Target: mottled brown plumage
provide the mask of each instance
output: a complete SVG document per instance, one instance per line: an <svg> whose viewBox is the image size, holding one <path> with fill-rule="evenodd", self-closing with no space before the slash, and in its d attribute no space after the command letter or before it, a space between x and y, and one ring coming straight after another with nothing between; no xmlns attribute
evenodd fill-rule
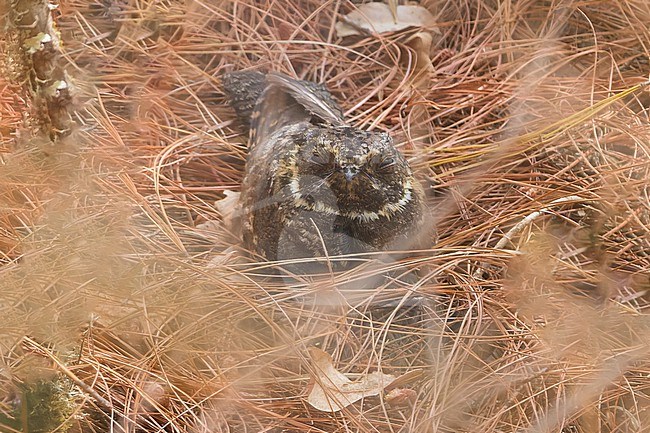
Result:
<svg viewBox="0 0 650 433"><path fill-rule="evenodd" d="M245 121L250 117L251 143L241 195L244 214L243 233L245 246L269 260L275 260L409 249L427 246L431 243L431 232L424 227L427 213L422 189L405 159L394 146L388 134L360 130L346 124L341 110L324 86L274 73L267 75L249 72L236 72L222 76L224 89L239 117Z"/></svg>

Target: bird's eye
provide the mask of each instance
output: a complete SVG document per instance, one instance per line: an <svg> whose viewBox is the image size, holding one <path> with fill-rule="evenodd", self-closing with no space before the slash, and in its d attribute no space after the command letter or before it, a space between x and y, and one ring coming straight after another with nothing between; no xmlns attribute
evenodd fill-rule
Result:
<svg viewBox="0 0 650 433"><path fill-rule="evenodd" d="M378 165L380 169L386 169L392 167L395 163L395 162L394 158L390 157L386 157L388 158L383 158Z"/></svg>
<svg viewBox="0 0 650 433"><path fill-rule="evenodd" d="M371 157L369 162L370 166L374 167L376 169L381 169L379 170L387 169L393 166L396 162L394 158L390 156L385 156L380 154L376 154Z"/></svg>
<svg viewBox="0 0 650 433"><path fill-rule="evenodd" d="M331 161L331 156L329 155L322 155L324 154L318 152L314 152L310 157L309 160L312 164L320 166L328 165Z"/></svg>

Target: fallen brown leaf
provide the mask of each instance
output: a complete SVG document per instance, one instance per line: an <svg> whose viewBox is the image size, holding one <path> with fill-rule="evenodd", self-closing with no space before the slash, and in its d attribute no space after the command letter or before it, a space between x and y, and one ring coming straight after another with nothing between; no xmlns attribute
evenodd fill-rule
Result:
<svg viewBox="0 0 650 433"><path fill-rule="evenodd" d="M215 202L215 207L221 216L224 227L234 233L238 233L240 229L240 216L241 206L239 201L240 193L229 190L224 190L224 198Z"/></svg>
<svg viewBox="0 0 650 433"><path fill-rule="evenodd" d="M386 402L392 406L406 406L412 404L416 401L417 395L416 391L410 389L402 388L395 388L387 393L385 397Z"/></svg>
<svg viewBox="0 0 650 433"><path fill-rule="evenodd" d="M367 33L384 33L397 31L405 29L409 27L425 27L430 31L440 33L435 25L436 23L435 18L426 8L416 5L399 5L391 9L391 6L381 2L373 2L359 5L357 9L342 17L341 21L336 23L336 30L338 37L342 37Z"/></svg>
<svg viewBox="0 0 650 433"><path fill-rule="evenodd" d="M308 403L316 409L327 412L336 412L366 397L378 395L397 378L393 375L376 372L368 374L353 382L334 367L331 356L319 348L311 347L309 351L316 376L314 385L307 399Z"/></svg>

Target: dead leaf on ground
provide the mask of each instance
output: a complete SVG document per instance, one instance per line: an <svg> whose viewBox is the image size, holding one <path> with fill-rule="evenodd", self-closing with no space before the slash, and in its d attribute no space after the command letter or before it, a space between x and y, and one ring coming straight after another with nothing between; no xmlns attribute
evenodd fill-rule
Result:
<svg viewBox="0 0 650 433"><path fill-rule="evenodd" d="M381 2L373 2L359 5L357 9L342 17L341 21L336 23L336 28L337 36L341 37L371 33L384 33L397 31L405 29L409 27L424 27L436 33L440 33L436 26L435 18L426 8L416 5L399 5L391 10L390 6Z"/></svg>
<svg viewBox="0 0 650 433"><path fill-rule="evenodd" d="M434 68L430 56L430 52L433 39L432 34L425 32L418 32L406 41L406 45L413 49L416 57L416 61L414 67L414 75L420 79L427 73L433 72Z"/></svg>
<svg viewBox="0 0 650 433"><path fill-rule="evenodd" d="M215 202L215 209L218 211L222 218L223 226L228 230L234 233L238 233L240 229L240 221L241 207L239 199L240 197L240 193L229 190L224 190L224 198Z"/></svg>
<svg viewBox="0 0 650 433"><path fill-rule="evenodd" d="M225 266L230 266L242 263L242 257L239 249L233 246L229 247L222 252L216 255L208 262L207 267L210 268L219 268ZM246 281L245 279L241 281Z"/></svg>
<svg viewBox="0 0 650 433"><path fill-rule="evenodd" d="M414 404L417 399L417 395L416 391L410 389L402 388L395 388L388 392L385 397L386 402L392 406L398 407L401 406L406 406Z"/></svg>
<svg viewBox="0 0 650 433"><path fill-rule="evenodd" d="M395 376L378 372L368 374L353 382L334 367L331 356L322 350L312 346L309 350L316 375L314 385L307 399L308 403L316 409L327 412L336 412L366 397L378 395L388 386L396 380Z"/></svg>

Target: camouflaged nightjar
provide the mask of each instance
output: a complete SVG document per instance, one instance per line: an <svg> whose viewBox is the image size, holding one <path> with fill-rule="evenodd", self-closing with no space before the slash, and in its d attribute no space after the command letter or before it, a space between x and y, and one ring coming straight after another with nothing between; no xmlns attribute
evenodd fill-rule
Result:
<svg viewBox="0 0 650 433"><path fill-rule="evenodd" d="M306 81L296 80L280 73L236 72L222 75L224 90L237 115L251 130L251 141L241 193L243 212L243 241L247 248L270 261L321 256L332 256L426 247L431 244L431 233L424 228L427 211L421 186L415 178L406 160L394 146L391 137L384 133L364 131L346 124L341 109L324 86Z"/></svg>

